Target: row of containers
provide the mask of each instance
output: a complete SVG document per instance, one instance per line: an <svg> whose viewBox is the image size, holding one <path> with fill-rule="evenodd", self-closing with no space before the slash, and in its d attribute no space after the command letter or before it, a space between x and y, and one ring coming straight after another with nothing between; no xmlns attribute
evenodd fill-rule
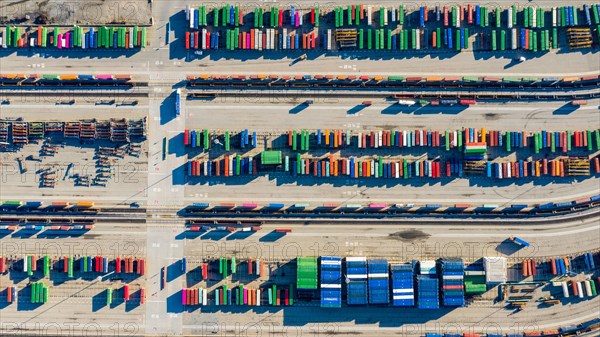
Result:
<svg viewBox="0 0 600 337"><path fill-rule="evenodd" d="M24 210L45 210L49 211L70 209L71 210L82 210L89 209L94 207L94 202L89 201L71 202L56 201L46 205L43 201L31 201L9 200L4 201L0 201L0 207L5 208Z"/></svg>
<svg viewBox="0 0 600 337"><path fill-rule="evenodd" d="M321 48L327 50L331 50L336 48L337 43L344 47L352 47L363 50L417 50L433 48L445 48L458 51L469 48L469 28L438 28L431 31L417 28L396 30L384 29L360 29L355 32L336 32L330 29L320 34L315 31L310 32L292 31L285 28L278 30L271 28L242 31L238 28L225 30L220 32L211 32L204 28L199 31L186 32L185 39L185 49L190 50L207 50L211 49L240 50L308 50ZM559 33L557 28L536 31L524 28L520 29L514 28L510 30L493 30L485 35L479 35L479 49L498 51L523 49L535 52L559 48ZM219 41L225 34L224 43Z"/></svg>
<svg viewBox="0 0 600 337"><path fill-rule="evenodd" d="M273 284L269 287L253 288L241 285L231 288L226 285L223 285L213 290L209 298L209 290L201 287L195 288L183 288L181 292L181 304L186 306L209 305L209 299L213 301L211 304L218 305L238 305L259 306L263 305L280 306L289 306L294 304L294 287L292 284L288 285L281 285Z"/></svg>
<svg viewBox="0 0 600 337"><path fill-rule="evenodd" d="M218 264L219 275L224 279L231 275L236 274L238 271L239 266L235 257L229 258L222 257L213 262ZM256 259L248 259L240 265L244 266L248 275L254 275L263 276L264 266L264 261L258 258ZM208 279L209 264L212 262L201 262L199 266L202 281ZM181 261L181 270L183 274L187 273L187 259L185 256Z"/></svg>
<svg viewBox="0 0 600 337"><path fill-rule="evenodd" d="M284 21L294 27L299 27L303 25L305 21L316 27L319 27L320 11L319 7L312 8L308 11L298 10L292 5L289 10L274 6L267 10L268 15L265 15L265 8L255 7L253 11L249 11L253 16L252 26L255 28L261 28L265 27L264 17L269 17L266 25L272 28L283 27ZM248 12L240 6L228 5L226 6L212 8L211 19L211 26L215 27L236 26L234 27L244 26L244 19ZM186 8L186 18L190 29L198 29L209 25L208 15L211 10L205 6L200 6L197 8L193 8L188 5Z"/></svg>
<svg viewBox="0 0 600 337"><path fill-rule="evenodd" d="M49 288L44 281L29 282L30 294L30 303L38 303L40 304L47 303L49 299ZM6 295L7 303L18 303L18 290L16 286L9 286L6 290ZM111 305L117 294L113 290L113 288L107 288L106 293L106 301L107 305ZM130 301L130 294L129 285L125 284L121 289L124 301ZM141 304L144 304L145 296L145 288L140 288L140 292L139 299Z"/></svg>
<svg viewBox="0 0 600 337"><path fill-rule="evenodd" d="M191 130L185 129L183 135L183 141L185 146L189 146L193 148L201 147L205 150L210 149L210 145L216 133L210 133L208 129L201 130ZM255 132L250 133L247 129L246 129L236 134L227 130L223 135L223 144L225 151L230 151L231 147L231 137L239 138L233 144L242 149L249 147L255 148L257 144L257 133Z"/></svg>
<svg viewBox="0 0 600 337"><path fill-rule="evenodd" d="M88 74L0 74L0 82L5 83L23 84L44 83L53 83L57 81L73 81L96 82L103 83L118 82L116 83L128 82L132 79L132 75L122 74L100 74L96 75Z"/></svg>
<svg viewBox="0 0 600 337"><path fill-rule="evenodd" d="M424 27L429 23L455 27L466 25L473 25L481 27L493 26L497 28L504 27L510 28L521 25L526 28L545 28L547 23L553 27L569 27L583 25L600 24L600 7L596 4L588 5L584 3L582 7L570 6L543 8L527 6L520 11L516 4L506 8L498 7L491 7L469 4L459 6L437 5L433 7L423 6L417 7L401 5L392 7L365 5L337 6L331 10L322 10L318 7L306 9L298 9L293 5L288 8L273 6L267 9L259 7L247 8L231 5L210 8L205 5L194 8L186 6L186 19L190 29L198 29L204 27L244 26L246 16L253 15L253 20L246 19L246 24L250 24L255 28L271 27L280 28L284 26L299 27L305 24L311 27L318 27L321 16L332 16L336 28L366 25L384 27L395 25L410 25ZM490 17L494 18L490 24Z"/></svg>
<svg viewBox="0 0 600 337"><path fill-rule="evenodd" d="M554 258L543 262L539 262L533 259L524 259L521 264L522 276L527 277L532 276L536 276L537 274L538 265L544 263L548 263L548 269L552 275L565 275L573 268L573 261L567 257L560 257L558 258ZM585 253L575 259L582 260L583 264L584 270L593 270L597 267L592 253ZM574 262L578 263L580 262L576 261Z"/></svg>
<svg viewBox="0 0 600 337"><path fill-rule="evenodd" d="M101 273L106 274L110 272L143 275L145 274L145 259L130 257L117 257L112 261L106 257L100 256L82 256L78 258L71 256L66 256L57 259L46 255L39 258L34 255L27 255L20 260L22 261L8 259L7 257L0 257L0 274L6 273L9 269L16 270L24 272L29 276L34 276L34 272L39 271L40 264L44 277L49 277L51 270L62 271L70 278L74 278L75 266L79 266L79 272L86 273Z"/></svg>
<svg viewBox="0 0 600 337"><path fill-rule="evenodd" d="M246 202L241 204L229 203L221 203L214 205L207 203L195 203L185 208L186 213L196 213L233 210L237 212L292 212L315 212L320 213L329 212L333 213L340 212L391 212L452 213L469 213L476 212L487 213L491 212L514 213L523 213L538 212L543 213L559 211L567 211L597 206L600 199L600 194L566 202L551 202L543 204L513 204L500 206L496 204L473 205L465 203L444 205L438 204L428 204L415 206L414 204L401 204L371 203L366 205L356 204L335 204L327 203L316 205L305 203L298 203L287 205L280 203L273 203L262 205L252 202ZM211 230L212 226L202 226L202 230ZM237 227L232 226L230 231L234 231ZM228 228L223 226L220 230Z"/></svg>
<svg viewBox="0 0 600 337"><path fill-rule="evenodd" d="M117 291L119 291L110 287L106 289L106 305L111 306L118 296ZM127 302L131 300L131 293L129 284L124 284L120 289L122 296L123 301ZM140 304L144 304L146 295L145 288L141 287L138 292L138 299Z"/></svg>
<svg viewBox="0 0 600 337"><path fill-rule="evenodd" d="M527 86L532 85L550 86L559 85L560 87L571 86L597 85L600 75L589 75L582 77L572 76L560 78L552 77L499 77L487 76L483 77L473 76L399 76L363 75L359 76L349 75L305 75L283 76L275 74L233 75L221 75L201 74L185 76L191 87L207 82L222 83L241 81L265 83L274 82L294 82L325 83L329 82L342 83L361 83L366 86L373 85L386 85L393 86L402 84L419 86L428 85L435 85L467 87L476 87L492 85L505 86L514 85L519 86L523 85ZM436 101L437 105L453 105L460 104L460 100L446 99ZM0 74L0 80L4 79Z"/></svg>
<svg viewBox="0 0 600 337"><path fill-rule="evenodd" d="M587 176L600 173L600 159L597 157L590 159L586 157L570 157L550 159L506 161L498 162L484 161L481 155L469 155L464 158L450 158L446 160L434 159L416 159L398 158L398 160L385 160L381 157L372 159L348 158L341 158L331 155L327 158L307 158L297 154L295 159L287 156L277 162L269 161L265 163L265 150L260 157L261 163L253 157L243 157L239 155L224 155L222 159L208 160L189 160L187 164L187 175L191 177L205 177L220 176L229 177L245 175L260 175L263 171L271 173L273 163L282 164L283 171L295 176L334 177L341 176L355 178L364 178L405 179L421 177L434 178L450 177L483 176L500 179L507 178L522 178L580 176ZM269 151L269 153L276 152L281 159L281 151Z"/></svg>
<svg viewBox="0 0 600 337"><path fill-rule="evenodd" d="M580 281L572 280L561 282L561 285L564 298L570 298L571 294L575 297L582 299L586 297L593 297L598 295L596 284L595 284L594 280L584 280ZM600 276L597 280L600 287ZM568 283L571 287L571 292L569 292L569 288Z"/></svg>
<svg viewBox="0 0 600 337"><path fill-rule="evenodd" d="M385 259L368 259L364 257L346 257L344 261L341 257L329 256L324 256L319 259L306 257L298 258L297 284L298 296L303 292L319 289L318 285L320 279L320 303L322 307L337 308L342 306L343 288L345 284L346 301L347 305L369 305L415 306L422 309L437 309L442 305L449 307L463 306L465 304L463 279L464 273L464 265L461 259L443 259L439 261L424 261L402 264L391 264ZM317 269L320 265L320 278Z"/></svg>
<svg viewBox="0 0 600 337"><path fill-rule="evenodd" d="M136 26L130 27L91 27L87 28L76 26L67 30L65 28L38 26L37 29L33 28L25 29L21 27L11 26L7 26L0 33L0 45L4 48L22 48L27 47L36 48L81 49L96 49L100 48L107 49L125 49L144 48L147 44L147 32L145 27L140 27Z"/></svg>
<svg viewBox="0 0 600 337"><path fill-rule="evenodd" d="M360 148L383 148L442 147L447 151L454 149L469 151L469 148L488 147L505 148L507 152L524 148L531 148L537 154L542 150L549 150L553 153L560 151L566 153L575 148L579 150L596 151L600 150L600 130L552 131L543 130L538 132L514 131L501 131L472 128L465 128L461 130L436 131L432 130L385 130L360 132L356 133L349 130L316 130L316 132L308 130L292 130L287 132L287 146L294 151L309 151L311 147L324 148L345 148L353 146ZM257 133L246 130L239 131L228 131L218 134L207 129L201 130L189 130L185 129L183 135L183 145L195 148L202 148L207 151L215 141L224 145L225 151L230 151L232 146L243 149L249 146L256 147Z"/></svg>

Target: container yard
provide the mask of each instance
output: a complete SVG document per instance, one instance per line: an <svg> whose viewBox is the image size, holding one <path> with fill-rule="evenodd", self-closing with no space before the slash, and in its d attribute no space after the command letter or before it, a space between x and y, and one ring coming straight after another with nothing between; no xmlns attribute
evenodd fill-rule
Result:
<svg viewBox="0 0 600 337"><path fill-rule="evenodd" d="M567 4L555 1L502 3L398 2L309 2L214 3L187 1L6 1L0 8L0 336L74 335L155 336L351 336L459 337L596 336L600 330L600 238L597 231L600 214L600 67L600 4L576 0Z"/></svg>

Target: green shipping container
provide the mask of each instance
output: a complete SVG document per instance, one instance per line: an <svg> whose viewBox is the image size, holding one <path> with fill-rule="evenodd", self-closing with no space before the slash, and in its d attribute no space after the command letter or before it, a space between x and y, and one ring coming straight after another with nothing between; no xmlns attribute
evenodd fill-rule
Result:
<svg viewBox="0 0 600 337"><path fill-rule="evenodd" d="M353 22L352 19L352 7L353 6L349 5L347 7L347 17L348 25L351 26Z"/></svg>
<svg viewBox="0 0 600 337"><path fill-rule="evenodd" d="M495 20L496 28L500 28L501 26L501 9L498 7L496 7L495 12Z"/></svg>
<svg viewBox="0 0 600 337"><path fill-rule="evenodd" d="M491 41L492 47L491 45L492 51L496 51L496 41L497 37L496 30L492 30Z"/></svg>
<svg viewBox="0 0 600 337"><path fill-rule="evenodd" d="M364 30L362 28L359 30L358 39L359 49L363 49L364 47L364 39L363 41L364 35Z"/></svg>
<svg viewBox="0 0 600 337"><path fill-rule="evenodd" d="M319 27L319 23L320 11L319 7L316 7L315 10L315 27Z"/></svg>
<svg viewBox="0 0 600 337"><path fill-rule="evenodd" d="M505 51L506 32L503 30L501 31L500 32L500 49L501 51Z"/></svg>
<svg viewBox="0 0 600 337"><path fill-rule="evenodd" d="M557 28L553 28L552 46L554 49L558 48L558 33Z"/></svg>
<svg viewBox="0 0 600 337"><path fill-rule="evenodd" d="M398 16L399 18L399 22L402 26L404 23L404 15L405 17L403 5L400 5L399 8Z"/></svg>
<svg viewBox="0 0 600 337"><path fill-rule="evenodd" d="M464 49L468 49L469 47L469 33L468 28L464 28Z"/></svg>

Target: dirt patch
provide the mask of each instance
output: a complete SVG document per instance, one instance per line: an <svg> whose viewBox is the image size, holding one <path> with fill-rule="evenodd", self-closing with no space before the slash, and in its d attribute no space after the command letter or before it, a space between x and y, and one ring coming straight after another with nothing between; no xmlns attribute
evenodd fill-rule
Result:
<svg viewBox="0 0 600 337"><path fill-rule="evenodd" d="M497 114L495 113L486 113L484 116L485 119L488 120L499 120L500 118L501 117Z"/></svg>
<svg viewBox="0 0 600 337"><path fill-rule="evenodd" d="M389 237L395 239L408 242L413 241L422 240L426 239L430 237L430 234L428 234L420 230L416 229L410 229L402 231L401 231L389 234Z"/></svg>

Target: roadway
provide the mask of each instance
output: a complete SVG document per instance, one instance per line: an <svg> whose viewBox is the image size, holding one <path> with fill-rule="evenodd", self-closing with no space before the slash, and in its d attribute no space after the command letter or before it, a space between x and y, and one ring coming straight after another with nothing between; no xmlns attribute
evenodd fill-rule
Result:
<svg viewBox="0 0 600 337"><path fill-rule="evenodd" d="M162 159L162 138L171 139L186 128L273 130L331 128L423 128L442 129L466 126L509 129L585 129L599 118L592 105L563 115L557 105L542 103L506 107L486 105L472 107L452 115L429 109L409 110L390 108L388 103L377 101L373 106L352 114L348 113L360 99L319 103L296 114L289 114L298 102L267 103L250 109L237 102L183 103L184 116L174 118L172 91L190 74L233 74L274 73L282 75L316 73L355 75L418 75L563 76L598 73L598 52L576 53L545 53L515 65L510 60L518 54L508 52L501 58L488 53L463 52L454 56L411 53L409 57L391 58L388 53L338 52L327 53L309 52L308 60L289 66L291 60L302 53L242 53L215 52L196 60L185 51L181 36L186 28L182 11L188 2L164 1L153 2L154 25L149 32L150 46L141 52L122 54L112 51L101 51L99 59L91 52L56 52L0 51L0 73L125 73L150 83L150 98L139 109L148 111L150 135L148 141L147 183L139 189L112 184L106 195L68 192L72 197L91 196L94 200L110 202L111 194L122 200L133 193L143 193L148 205L180 207L189 202L249 201L324 202L336 200L352 202L415 200L464 202L521 203L575 199L579 196L597 194L598 179L592 178L560 184L549 180L515 185L512 181L485 187L486 182L461 179L430 185L423 181L388 185L354 181L333 182L319 185L311 179L297 183L286 178L275 177L197 185L184 185L180 175L172 175L173 169L181 167L188 160L177 148ZM207 235L194 239L182 236L184 221L150 213L147 226L99 224L92 232L76 239L54 240L47 243L68 246L72 241L109 247L133 240L147 256L148 266L146 282L148 303L143 307L93 310L93 306L69 299L52 311L43 306L32 312L3 308L1 319L4 328L17 322L30 331L65 326L77 320L77 332L99 326L103 334L117 332L135 335L155 335L176 334L211 335L214 325L221 335L232 335L251 322L257 322L264 333L275 332L326 335L332 331L338 334L389 335L405 332L409 335L458 326L462 330L476 325L500 327L503 332L515 332L527 326L535 330L577 323L596 316L599 298L543 309L528 308L520 313L510 312L488 301L462 309L425 312L414 309L368 308L346 308L334 313L316 308L256 309L207 308L203 313L168 312L168 302L174 301L185 280L182 276L173 277L165 290L160 290L160 269L186 256L196 259L211 255L222 256L240 255L256 249L278 260L303 255L338 254L344 256L387 256L404 262L414 258L434 258L456 253L469 261L488 254L539 258L599 249L598 217L582 223L565 222L564 228L483 226L479 227L396 225L391 228L383 225L338 224L334 226L292 225L293 233L282 237L273 237L274 225L266 225L263 230L248 237ZM510 253L511 244L502 241L515 232L531 241L534 248ZM35 246L41 240L4 237L1 244L21 245L16 247ZM16 116L18 105L7 108L0 106L0 116ZM168 34L178 37L168 46L165 42L167 20L175 31ZM133 113L137 109L109 111L110 116ZM9 193L2 187L2 199L26 196ZM96 110L86 106L85 116L94 115ZM547 6L564 5L558 1L548 1ZM27 186L33 194L39 196L39 191ZM39 250L16 251L17 255ZM34 108L24 103L23 109Z"/></svg>

